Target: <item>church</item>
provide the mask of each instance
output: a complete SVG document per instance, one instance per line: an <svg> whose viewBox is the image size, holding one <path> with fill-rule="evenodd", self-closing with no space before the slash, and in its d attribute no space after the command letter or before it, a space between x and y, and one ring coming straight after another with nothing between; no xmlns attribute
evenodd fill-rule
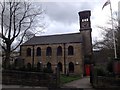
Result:
<svg viewBox="0 0 120 90"><path fill-rule="evenodd" d="M43 68L51 68L55 73L56 67L59 67L60 73L65 74L69 73L70 74L91 75L90 74L90 67L92 60L92 43L91 32L92 32L90 16L91 16L91 11L89 10L84 10L86 11L81 11L77 14L79 15L80 31L79 29L78 32L74 33L62 34L55 35L41 36L35 36L21 45L20 48L20 54L24 61L25 66L37 67L38 65L42 67Z"/></svg>

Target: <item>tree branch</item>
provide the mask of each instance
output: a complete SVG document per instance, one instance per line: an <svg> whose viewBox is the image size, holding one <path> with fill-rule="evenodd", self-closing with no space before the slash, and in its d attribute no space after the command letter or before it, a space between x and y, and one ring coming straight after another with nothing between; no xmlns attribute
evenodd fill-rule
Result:
<svg viewBox="0 0 120 90"><path fill-rule="evenodd" d="M31 27L33 21L32 19L29 25L24 32L18 45L13 49L11 50L13 51L20 46L23 41L23 39L26 34L27 30Z"/></svg>

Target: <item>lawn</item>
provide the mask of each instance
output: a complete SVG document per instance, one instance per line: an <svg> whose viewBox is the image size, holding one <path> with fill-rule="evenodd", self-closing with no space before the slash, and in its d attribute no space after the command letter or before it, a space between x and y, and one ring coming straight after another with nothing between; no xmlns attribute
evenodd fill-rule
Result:
<svg viewBox="0 0 120 90"><path fill-rule="evenodd" d="M70 76L64 75L60 75L60 83L63 84L76 80L80 79L82 77L79 75L74 75Z"/></svg>

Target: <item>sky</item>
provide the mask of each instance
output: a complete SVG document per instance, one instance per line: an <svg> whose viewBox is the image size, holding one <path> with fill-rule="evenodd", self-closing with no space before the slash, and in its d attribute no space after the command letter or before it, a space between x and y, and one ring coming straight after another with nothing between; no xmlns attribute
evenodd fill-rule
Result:
<svg viewBox="0 0 120 90"><path fill-rule="evenodd" d="M107 0L75 0L74 1L72 0L42 0L42 6L44 10L45 8L45 19L46 25L47 27L42 31L41 35L50 35L59 34L74 33L79 32L80 27L79 23L79 19L78 12L86 10L91 10L91 19L92 35L92 39L95 40L101 40L102 38L102 30L97 27L98 26L106 26L106 24L110 18L110 5L107 5L102 11L102 7ZM118 1L120 0L111 0L112 9L113 13L116 11L118 11ZM38 2L37 4L39 4Z"/></svg>

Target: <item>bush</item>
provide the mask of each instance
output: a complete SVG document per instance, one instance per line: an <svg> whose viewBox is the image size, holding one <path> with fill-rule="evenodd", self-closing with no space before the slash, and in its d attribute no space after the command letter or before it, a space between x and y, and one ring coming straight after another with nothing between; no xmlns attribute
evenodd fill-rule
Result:
<svg viewBox="0 0 120 90"><path fill-rule="evenodd" d="M105 76L107 72L104 68L99 66L95 66L95 71L98 77L99 76Z"/></svg>
<svg viewBox="0 0 120 90"><path fill-rule="evenodd" d="M47 68L43 68L43 72L46 73L53 73L52 69L50 68L51 69Z"/></svg>
<svg viewBox="0 0 120 90"><path fill-rule="evenodd" d="M107 69L111 74L113 71L113 62L114 61L110 60L107 65Z"/></svg>
<svg viewBox="0 0 120 90"><path fill-rule="evenodd" d="M105 76L105 71L103 69L99 68L97 70L97 75L100 76Z"/></svg>

